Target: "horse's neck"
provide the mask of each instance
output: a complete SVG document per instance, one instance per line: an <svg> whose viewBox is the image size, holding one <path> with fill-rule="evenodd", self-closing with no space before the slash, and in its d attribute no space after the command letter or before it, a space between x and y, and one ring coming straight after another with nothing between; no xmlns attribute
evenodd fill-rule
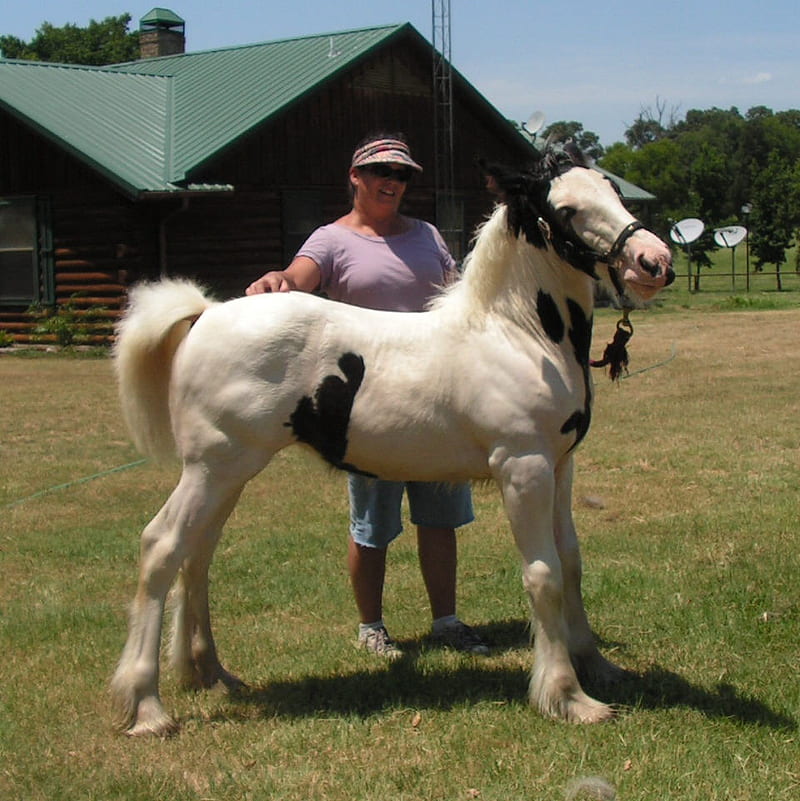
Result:
<svg viewBox="0 0 800 801"><path fill-rule="evenodd" d="M593 303L593 281L585 274L563 262L551 248L544 250L532 247L522 238L518 239L508 232L504 207L499 207L481 229L467 263L462 280L466 308L477 320L486 315L505 318L524 330L541 329L538 308L542 294L549 296L563 319L569 322L572 308L576 303L587 319L591 318Z"/></svg>

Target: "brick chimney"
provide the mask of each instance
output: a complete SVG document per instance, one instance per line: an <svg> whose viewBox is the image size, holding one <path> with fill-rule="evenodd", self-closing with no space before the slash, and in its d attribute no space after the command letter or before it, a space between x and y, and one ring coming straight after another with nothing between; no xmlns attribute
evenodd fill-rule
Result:
<svg viewBox="0 0 800 801"><path fill-rule="evenodd" d="M140 19L139 37L140 51L140 58L144 59L162 56L181 54L185 52L185 21L169 9L159 8L154 8Z"/></svg>

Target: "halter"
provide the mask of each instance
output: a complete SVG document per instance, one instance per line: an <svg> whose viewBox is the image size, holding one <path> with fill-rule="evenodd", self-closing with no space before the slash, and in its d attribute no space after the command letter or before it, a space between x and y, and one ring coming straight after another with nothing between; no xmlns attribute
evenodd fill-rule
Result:
<svg viewBox="0 0 800 801"><path fill-rule="evenodd" d="M597 260L612 266L620 257L623 249L628 239L637 231L646 227L638 220L632 220L621 232L608 252L604 254L597 254Z"/></svg>
<svg viewBox="0 0 800 801"><path fill-rule="evenodd" d="M606 264L610 267L609 276L615 290L622 300L625 295L625 291L618 273L614 266L621 256L624 247L630 237L637 231L645 228L644 224L638 220L634 220L623 228L609 250L603 253L594 250L586 245L570 227L572 238L564 238L559 242L553 237L550 225L544 218L538 217L538 225L546 239L566 261L576 266L575 261L579 260L589 260ZM585 269L596 281L598 277L594 270Z"/></svg>
<svg viewBox="0 0 800 801"><path fill-rule="evenodd" d="M615 332L612 342L608 343L600 360L590 360L590 367L598 368L609 365L609 375L612 381L617 381L623 372L627 372L628 360L627 344L633 334L633 326L629 318L630 309L625 302L625 291L618 271L615 266L628 239L637 231L645 227L639 220L633 220L620 233L609 251L605 254L601 254L598 259L609 266L609 275L623 307L623 316L617 323Z"/></svg>
<svg viewBox="0 0 800 801"><path fill-rule="evenodd" d="M620 300L624 305L625 291L618 271L615 267L615 264L621 256L624 247L628 239L637 231L645 227L639 220L634 220L626 226L621 232L610 249L606 254L599 254L597 260L607 264L610 268L608 272L609 277Z"/></svg>

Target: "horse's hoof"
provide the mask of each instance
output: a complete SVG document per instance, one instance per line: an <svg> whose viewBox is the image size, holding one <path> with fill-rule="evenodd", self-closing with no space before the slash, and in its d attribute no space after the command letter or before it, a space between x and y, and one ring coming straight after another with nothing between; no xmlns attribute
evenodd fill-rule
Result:
<svg viewBox="0 0 800 801"><path fill-rule="evenodd" d="M164 714L157 720L151 720L139 721L132 727L124 732L127 736L132 737L154 736L164 738L175 735L179 730L179 726L177 722L168 715Z"/></svg>
<svg viewBox="0 0 800 801"><path fill-rule="evenodd" d="M148 699L140 702L135 720L132 726L124 732L127 736L135 737L146 736L168 737L177 733L179 729L177 721L165 712L159 701L152 699Z"/></svg>
<svg viewBox="0 0 800 801"><path fill-rule="evenodd" d="M616 717L616 711L612 706L589 699L589 703L582 703L574 705L578 708L571 708L568 717L569 722L580 724L593 724L606 722L612 720Z"/></svg>

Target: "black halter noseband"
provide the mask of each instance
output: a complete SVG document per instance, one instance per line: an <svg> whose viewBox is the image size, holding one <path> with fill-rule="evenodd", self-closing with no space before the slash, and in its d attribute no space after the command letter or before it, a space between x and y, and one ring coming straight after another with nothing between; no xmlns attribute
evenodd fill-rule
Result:
<svg viewBox="0 0 800 801"><path fill-rule="evenodd" d="M637 231L646 227L638 220L634 220L625 227L621 232L610 249L606 254L598 254L597 260L609 265L608 273L615 290L620 298L624 297L625 291L623 284L618 271L614 268L616 263L621 256L624 247L628 239Z"/></svg>
<svg viewBox="0 0 800 801"><path fill-rule="evenodd" d="M638 220L634 220L626 226L618 236L611 248L606 254L599 254L596 259L611 266L620 258L623 249L628 239L637 231L646 227Z"/></svg>

